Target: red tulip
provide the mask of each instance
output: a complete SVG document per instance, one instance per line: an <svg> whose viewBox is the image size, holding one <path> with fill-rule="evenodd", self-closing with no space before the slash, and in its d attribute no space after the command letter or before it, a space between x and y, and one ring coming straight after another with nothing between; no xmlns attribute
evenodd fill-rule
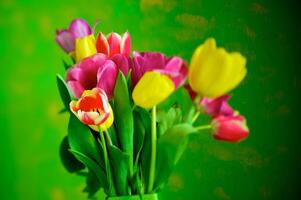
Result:
<svg viewBox="0 0 301 200"><path fill-rule="evenodd" d="M127 32L126 31L122 37L118 34L113 32L106 37L103 33L99 33L96 40L96 45L97 51L98 53L102 53L108 56L109 57L111 57L117 54L121 54L127 57L131 56L130 55L131 45L131 41L130 34Z"/></svg>
<svg viewBox="0 0 301 200"><path fill-rule="evenodd" d="M102 89L96 88L92 89L94 90L86 90L78 101L71 101L70 106L71 111L75 114L80 121L88 125L95 130L98 130L98 126L105 130L109 128L112 124L114 119L112 110L107 97L105 93Z"/></svg>
<svg viewBox="0 0 301 200"><path fill-rule="evenodd" d="M211 125L213 131L213 135L215 139L220 140L231 142L238 142L246 138L249 134L249 130L246 124L246 121L244 117L240 115L232 116L228 116L220 115L212 119Z"/></svg>

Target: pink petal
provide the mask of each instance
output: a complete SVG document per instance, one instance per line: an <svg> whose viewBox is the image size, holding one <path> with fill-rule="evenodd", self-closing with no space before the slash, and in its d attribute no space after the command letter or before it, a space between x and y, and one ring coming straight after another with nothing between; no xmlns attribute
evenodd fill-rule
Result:
<svg viewBox="0 0 301 200"><path fill-rule="evenodd" d="M107 39L108 43L110 47L110 52L109 57L113 56L113 55L121 53L120 52L120 47L121 39L120 35L117 34L117 33L111 32L113 33L110 33Z"/></svg>
<svg viewBox="0 0 301 200"><path fill-rule="evenodd" d="M168 61L164 69L170 71L180 71L181 67L183 63L183 60L181 58L177 57L171 57Z"/></svg>
<svg viewBox="0 0 301 200"><path fill-rule="evenodd" d="M131 38L129 33L128 31L124 33L123 38L122 36L120 51L121 49L121 54L126 55L124 56L128 57L130 56L131 46Z"/></svg>
<svg viewBox="0 0 301 200"><path fill-rule="evenodd" d="M80 98L85 89L84 88L79 81L68 81L67 83L73 94L76 98Z"/></svg>
<svg viewBox="0 0 301 200"><path fill-rule="evenodd" d="M103 89L106 93L109 99L110 99L113 97L116 80L118 74L118 70L117 67L113 61L109 60L107 60L99 69L97 73L97 87Z"/></svg>
<svg viewBox="0 0 301 200"><path fill-rule="evenodd" d="M82 71L83 70L79 68L75 66L76 67L70 68L68 69L66 75L66 79L67 83L69 81L78 81L80 78Z"/></svg>
<svg viewBox="0 0 301 200"><path fill-rule="evenodd" d="M126 76L128 73L129 68L128 57L127 59L124 55L120 54L117 54L115 55L110 59L114 61L119 70L121 70L124 75Z"/></svg>
<svg viewBox="0 0 301 200"><path fill-rule="evenodd" d="M87 36L91 34L92 33L91 29L86 21L82 19L76 19L72 21L69 27L69 31L72 33L75 38L82 38Z"/></svg>
<svg viewBox="0 0 301 200"><path fill-rule="evenodd" d="M96 44L97 52L102 53L108 56L109 56L110 51L110 47L108 42L105 36L106 35L104 35L101 33L99 33L96 40Z"/></svg>
<svg viewBox="0 0 301 200"><path fill-rule="evenodd" d="M64 51L68 53L74 51L75 45L75 39L73 35L67 30L58 30L56 34L56 41L60 46L60 47L64 49Z"/></svg>

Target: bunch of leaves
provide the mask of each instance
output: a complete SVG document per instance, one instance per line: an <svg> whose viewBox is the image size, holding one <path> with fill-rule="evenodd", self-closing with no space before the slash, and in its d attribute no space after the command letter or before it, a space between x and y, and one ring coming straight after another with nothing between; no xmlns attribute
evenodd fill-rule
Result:
<svg viewBox="0 0 301 200"><path fill-rule="evenodd" d="M157 119L156 123L157 131L157 146L155 178L154 185L151 191L147 191L149 180L151 145L151 115L149 110L134 106L131 97L132 90L130 76L126 77L119 71L114 93L114 98L110 102L114 112L114 123L108 130L108 136L105 137L113 143L107 143L108 154L112 173L106 172L104 157L103 147L100 141L100 133L93 130L79 121L69 110L69 103L74 98L68 88L67 84L61 76L57 74L57 84L61 98L65 107L62 111L68 111L70 117L67 136L63 139L60 150L61 159L63 164L68 171L72 173L77 173L86 177L86 187L84 190L91 197L102 187L108 196L121 196L156 192L163 188L167 181L169 176L180 159L186 147L190 134L195 132L195 130L189 121L191 114L190 110L192 103L186 90L181 87L174 92L169 98L158 106Z"/></svg>

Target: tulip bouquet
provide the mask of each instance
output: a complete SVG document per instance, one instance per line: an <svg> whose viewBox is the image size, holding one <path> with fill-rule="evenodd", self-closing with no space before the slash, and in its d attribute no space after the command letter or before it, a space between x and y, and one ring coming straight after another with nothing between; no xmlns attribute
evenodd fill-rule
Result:
<svg viewBox="0 0 301 200"><path fill-rule="evenodd" d="M91 198L99 189L103 189L109 199L157 199L156 193L164 187L170 174L180 159L186 147L190 135L206 133L216 139L231 142L238 142L247 137L249 133L245 118L232 108L227 102L230 97L228 93L242 81L246 74L246 59L238 52L228 52L223 48L218 48L214 39L208 39L196 49L190 62L189 68L182 58L175 56L168 57L160 52L131 52L131 37L127 31L121 36L114 32L107 35L99 32L95 38L94 32L83 19L74 19L68 29L58 30L56 34L56 41L68 55L69 61L64 61L66 70L66 76L57 75L57 81L59 92L65 107L62 111L70 113L70 117L67 136L63 139L60 150L62 161L67 170L86 177L86 186L84 190Z"/></svg>

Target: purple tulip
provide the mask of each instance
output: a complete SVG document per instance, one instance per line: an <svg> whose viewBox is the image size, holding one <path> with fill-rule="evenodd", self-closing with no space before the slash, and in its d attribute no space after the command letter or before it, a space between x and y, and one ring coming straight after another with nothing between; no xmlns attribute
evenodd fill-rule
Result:
<svg viewBox="0 0 301 200"><path fill-rule="evenodd" d="M59 45L63 48L65 52L69 53L75 50L75 42L76 38L82 38L87 36L91 34L92 33L91 29L86 21L82 19L74 19L70 24L68 29L57 30L56 33L56 40Z"/></svg>
<svg viewBox="0 0 301 200"><path fill-rule="evenodd" d="M97 87L103 89L106 93L109 98L113 98L113 95L117 76L120 69L126 76L128 71L129 66L128 59L124 55L118 54L109 59L106 55L101 53L98 53L90 57L83 59L80 63L76 64L73 68L68 69L66 77L67 84L73 93L75 97L80 98L82 94L85 90L89 90Z"/></svg>
<svg viewBox="0 0 301 200"><path fill-rule="evenodd" d="M145 72L150 71L156 71L169 76L172 80L174 82L175 88L177 88L184 83L187 77L188 69L186 63L179 57L174 56L167 58L164 54L157 52L143 52L145 53L134 52L133 54L132 65L132 81L135 86L137 82L138 82Z"/></svg>

